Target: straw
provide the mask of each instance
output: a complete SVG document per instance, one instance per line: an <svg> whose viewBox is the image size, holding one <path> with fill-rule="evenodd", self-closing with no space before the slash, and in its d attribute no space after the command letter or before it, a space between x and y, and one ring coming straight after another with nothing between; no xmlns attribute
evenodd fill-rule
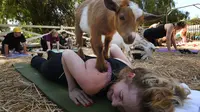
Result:
<svg viewBox="0 0 200 112"><path fill-rule="evenodd" d="M30 63L31 58L29 57L25 57L27 58L11 59L5 59L1 58L0 60L4 60L0 65L0 72L1 70L0 77L0 111L11 112L46 112L62 112L62 109L61 109L55 104L47 99L36 86L25 79L16 71L12 65L12 64L20 62ZM148 69L154 72L156 75L166 77L171 77L185 83L191 87L193 89L200 89L200 56L198 55L190 54L186 54L164 53L160 52L158 53L154 53L153 55L153 59L145 61L136 60L133 64L133 67L143 67ZM84 48L84 53L88 54L92 54L93 53L90 49Z"/></svg>

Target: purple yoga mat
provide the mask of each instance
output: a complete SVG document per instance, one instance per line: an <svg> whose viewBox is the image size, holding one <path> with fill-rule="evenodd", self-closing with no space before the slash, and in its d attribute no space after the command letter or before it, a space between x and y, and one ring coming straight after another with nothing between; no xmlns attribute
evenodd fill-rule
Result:
<svg viewBox="0 0 200 112"><path fill-rule="evenodd" d="M166 48L160 48L155 51L159 52L168 52L168 49ZM193 50L189 50L194 53L198 53L199 51L200 50L195 50L191 49ZM174 49L170 50L173 52L178 52Z"/></svg>
<svg viewBox="0 0 200 112"><path fill-rule="evenodd" d="M166 48L159 48L155 51L160 52L168 52L168 49ZM174 49L170 50L173 52L178 52Z"/></svg>

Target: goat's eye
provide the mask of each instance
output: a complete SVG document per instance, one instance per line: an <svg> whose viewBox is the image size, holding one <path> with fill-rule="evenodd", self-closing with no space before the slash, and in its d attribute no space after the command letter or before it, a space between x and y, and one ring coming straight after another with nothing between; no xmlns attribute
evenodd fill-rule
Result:
<svg viewBox="0 0 200 112"><path fill-rule="evenodd" d="M121 15L119 16L120 20L125 20L125 19L124 15Z"/></svg>

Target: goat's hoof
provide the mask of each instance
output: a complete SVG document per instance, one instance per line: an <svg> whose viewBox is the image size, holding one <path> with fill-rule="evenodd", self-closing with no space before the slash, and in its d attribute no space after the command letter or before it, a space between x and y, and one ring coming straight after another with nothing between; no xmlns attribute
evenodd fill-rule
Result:
<svg viewBox="0 0 200 112"><path fill-rule="evenodd" d="M83 59L85 58L85 56L81 48L80 51L79 49L77 54Z"/></svg>
<svg viewBox="0 0 200 112"><path fill-rule="evenodd" d="M104 51L104 57L105 59L109 59L108 53L105 53Z"/></svg>
<svg viewBox="0 0 200 112"><path fill-rule="evenodd" d="M99 71L100 72L107 72L108 71L108 67L107 64L103 64L100 66L96 66L96 67Z"/></svg>
<svg viewBox="0 0 200 112"><path fill-rule="evenodd" d="M107 55L104 56L105 59L109 59L109 56Z"/></svg>

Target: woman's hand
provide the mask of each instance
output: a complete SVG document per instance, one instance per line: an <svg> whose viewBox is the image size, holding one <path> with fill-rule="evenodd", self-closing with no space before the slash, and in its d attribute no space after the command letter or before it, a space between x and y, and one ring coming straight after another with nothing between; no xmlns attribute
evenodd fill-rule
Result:
<svg viewBox="0 0 200 112"><path fill-rule="evenodd" d="M51 51L51 49L47 49L46 52Z"/></svg>
<svg viewBox="0 0 200 112"><path fill-rule="evenodd" d="M82 105L86 107L87 107L93 104L93 101L81 90L77 88L72 89L74 90L69 91L69 96L72 101L77 105L83 104Z"/></svg>

